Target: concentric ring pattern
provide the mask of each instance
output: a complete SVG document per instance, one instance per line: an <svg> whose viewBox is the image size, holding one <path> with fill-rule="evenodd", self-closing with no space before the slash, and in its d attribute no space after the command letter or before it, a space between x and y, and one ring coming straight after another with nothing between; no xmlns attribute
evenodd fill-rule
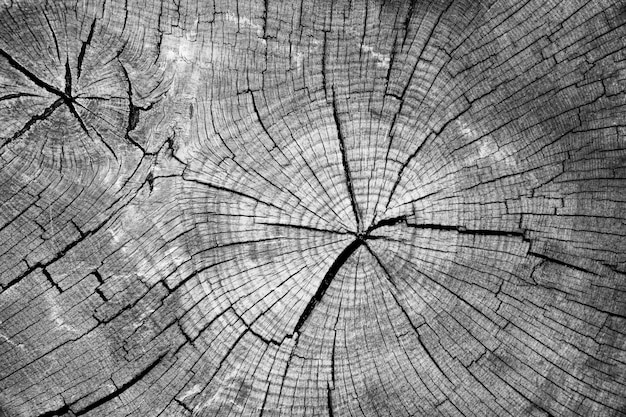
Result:
<svg viewBox="0 0 626 417"><path fill-rule="evenodd" d="M523 2L510 1L232 2L47 2L19 0L2 5L0 21L0 416L617 416L626 414L626 124L626 3L613 1Z"/></svg>

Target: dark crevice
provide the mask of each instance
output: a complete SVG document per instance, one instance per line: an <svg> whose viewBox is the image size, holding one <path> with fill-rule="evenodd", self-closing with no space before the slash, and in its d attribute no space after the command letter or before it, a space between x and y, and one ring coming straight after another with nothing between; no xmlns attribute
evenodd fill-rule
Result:
<svg viewBox="0 0 626 417"><path fill-rule="evenodd" d="M50 284L60 292L58 293L63 293L63 291L56 281L55 282L51 275L46 269L47 268L42 268L42 272L45 277Z"/></svg>
<svg viewBox="0 0 626 417"><path fill-rule="evenodd" d="M69 63L69 60L66 60L65 69L65 90L66 100L69 99L71 100L72 94L72 80L71 71Z"/></svg>
<svg viewBox="0 0 626 417"><path fill-rule="evenodd" d="M119 162L117 155L113 149L109 144L107 141L105 141L103 136L97 131L95 127L93 127L93 132L98 136L100 140L105 146L113 156L115 160Z"/></svg>
<svg viewBox="0 0 626 417"><path fill-rule="evenodd" d="M403 37L402 41L401 50L405 50L404 49L409 31L409 25L413 17L414 12L417 1L415 0L411 0L411 1L408 8L406 17L403 23Z"/></svg>
<svg viewBox="0 0 626 417"><path fill-rule="evenodd" d="M359 51L359 55L360 57L363 51L363 46L365 43L365 39L367 31L368 25L367 23L369 11L369 6L368 2L365 2L363 24L363 32L361 37L361 41Z"/></svg>
<svg viewBox="0 0 626 417"><path fill-rule="evenodd" d="M43 15L46 21L53 39L55 46L56 54L59 61L60 63L61 61L61 57L58 40L55 32L48 17L46 13L44 11Z"/></svg>
<svg viewBox="0 0 626 417"><path fill-rule="evenodd" d="M72 100L72 108L74 103L92 116L99 119L110 126L115 128L115 126L108 120L92 110L76 101ZM104 143L114 156L116 160L118 160L117 156L109 144L104 140L102 136L95 127L92 127L93 131L101 140L103 144ZM134 141L127 138L135 146L141 150L144 155L154 155L149 153L148 153L139 145ZM81 126L85 132L89 135L89 134L83 126ZM79 123L83 121L77 116ZM122 137L116 134L114 135L120 138Z"/></svg>
<svg viewBox="0 0 626 417"><path fill-rule="evenodd" d="M566 267L585 273L595 275L599 275L596 273L581 267L568 263L564 261L541 254L535 252L529 251L528 255L541 259L544 261L550 262L558 265Z"/></svg>
<svg viewBox="0 0 626 417"><path fill-rule="evenodd" d="M4 144L5 145L11 142L20 137L29 130L37 122L45 119L51 116L54 111L63 104L64 100L62 99L57 99L53 104L48 107L40 114L32 116L31 118L20 130L13 134L13 136L7 140Z"/></svg>
<svg viewBox="0 0 626 417"><path fill-rule="evenodd" d="M78 228L80 236L79 238L69 243L53 256L53 258L46 262L38 262L5 285L5 286L0 285L0 289L4 291L17 284L24 278L39 268L46 268L65 256L68 252L91 236L97 233L111 218L110 217L94 228L86 232L82 232Z"/></svg>
<svg viewBox="0 0 626 417"><path fill-rule="evenodd" d="M76 110L73 104L72 99L68 100L70 101L66 101L66 105L67 105L70 112L77 120L78 121L81 128L86 135L90 137L89 131L88 130L84 122Z"/></svg>
<svg viewBox="0 0 626 417"><path fill-rule="evenodd" d="M160 363L164 358L168 352L163 353L138 374L113 392L103 397L97 401L93 403L82 409L75 411L75 415L78 416L85 414L93 410L111 400L118 397L131 387L137 383L142 379Z"/></svg>
<svg viewBox="0 0 626 417"><path fill-rule="evenodd" d="M368 234L374 230L382 227L402 224L407 227L414 229L427 229L434 230L453 231L462 234L485 236L494 236L517 237L521 238L525 241L530 241L526 235L526 230L519 229L522 231L507 231L488 229L470 229L465 226L436 224L432 223L423 223L419 224L409 223L407 216L400 216L382 220L371 226L367 231Z"/></svg>
<svg viewBox="0 0 626 417"><path fill-rule="evenodd" d="M57 417L67 415L70 411L69 405L65 404L64 406L58 409L49 411L38 415L35 417ZM0 414L1 417L5 414ZM0 412L2 411L0 408Z"/></svg>
<svg viewBox="0 0 626 417"><path fill-rule="evenodd" d="M140 108L132 104L132 102L131 101L129 112L127 134L128 136L128 133L135 129L140 119Z"/></svg>
<svg viewBox="0 0 626 417"><path fill-rule="evenodd" d="M178 404L184 409L191 415L193 415L193 409L192 409L179 399L175 398L174 401Z"/></svg>
<svg viewBox="0 0 626 417"><path fill-rule="evenodd" d="M320 302L331 283L340 269L354 252L362 245L364 244L364 240L361 238L357 238L342 251L330 267L321 282L316 292L305 308L298 321L294 329L294 333L299 332L301 328L305 323L317 304Z"/></svg>
<svg viewBox="0 0 626 417"><path fill-rule="evenodd" d="M74 103L74 99L72 96L72 79L69 61L66 59L65 68L65 83L64 92L51 85L43 81L16 61L4 51L0 49L0 55L4 57L8 61L11 66L23 74L38 86L60 97L40 115L33 116L20 131L16 132L6 143L9 143L24 134L36 121L45 119L47 117L63 103L67 106L70 112L77 120L83 131L90 137L87 127L84 122L76 110Z"/></svg>
<svg viewBox="0 0 626 417"><path fill-rule="evenodd" d="M264 0L263 22L263 39L267 39L267 28L268 14L269 4L269 0Z"/></svg>
<svg viewBox="0 0 626 417"><path fill-rule="evenodd" d="M2 101L14 99L22 97L40 97L36 95L29 93L11 93L13 94L9 94L2 96L0 96L0 101Z"/></svg>
<svg viewBox="0 0 626 417"><path fill-rule="evenodd" d="M175 322L178 329L181 334L185 339L185 343L191 346L195 347L194 342L191 338L190 335L185 331L179 317ZM176 357L176 356L178 352L185 344L183 344L173 353L172 357Z"/></svg>
<svg viewBox="0 0 626 417"><path fill-rule="evenodd" d="M4 50L0 49L0 56L4 57L12 67L24 75L35 84L40 87L60 97L64 97L66 95L61 91L55 87L47 83L36 76L30 71L16 61L7 53Z"/></svg>
<svg viewBox="0 0 626 417"><path fill-rule="evenodd" d="M385 95L389 95L388 90L391 80L390 78L392 69L394 65L397 53L397 45L398 33L396 32L392 46L391 53L390 51L389 65L387 66L387 70L385 78ZM383 95L383 100L385 98Z"/></svg>
<svg viewBox="0 0 626 417"><path fill-rule="evenodd" d="M337 108L335 89L332 87L332 99L333 115L336 127L344 172L345 177L353 212L357 226L357 231L361 233L361 221L356 199L353 188L350 168L345 147L345 140L341 128L340 119Z"/></svg>
<svg viewBox="0 0 626 417"><path fill-rule="evenodd" d="M81 49L78 56L77 63L77 79L79 79L81 75L82 67L83 62L86 51L87 46L91 43L93 37L96 20L97 19L94 19L91 25L87 40L86 41L82 43Z"/></svg>
<svg viewBox="0 0 626 417"><path fill-rule="evenodd" d="M65 90L62 98L64 102L68 108L71 114L75 117L79 124L82 130L90 137L88 130L84 122L77 111L74 105L75 101L73 96L72 98L72 78L69 60L66 60L65 69Z"/></svg>
<svg viewBox="0 0 626 417"><path fill-rule="evenodd" d="M160 57L161 49L163 38L164 33L161 28L161 24L163 12L163 2L160 2L160 8L156 24L156 30L158 33L155 50L156 50L155 57L153 61L153 65L157 63ZM128 13L127 11L125 15L124 27L126 26L126 22Z"/></svg>
<svg viewBox="0 0 626 417"><path fill-rule="evenodd" d="M328 413L329 417L334 417L333 411L332 398L332 391L330 387L330 385L327 381L327 401Z"/></svg>
<svg viewBox="0 0 626 417"><path fill-rule="evenodd" d="M516 237L521 238L526 241L530 241L526 236L525 231L506 231L487 229L469 229L464 226L445 225L435 224L413 224L407 223L406 225L411 228L418 229L445 230L443 231L454 231L460 234L465 234L483 236L493 236Z"/></svg>
<svg viewBox="0 0 626 417"><path fill-rule="evenodd" d="M177 148L176 145L175 141L176 137L176 132L173 128L172 130L172 134L167 137L165 142L163 144L159 150L160 153L161 148L166 147L166 150L169 151L169 156L170 156L181 164L186 166L187 164L176 155Z"/></svg>
<svg viewBox="0 0 626 417"><path fill-rule="evenodd" d="M384 219L372 225L367 229L366 233L369 233L374 230L381 227L389 226L393 226L402 223L406 224L407 222L407 217L405 216L400 216L396 217L387 219Z"/></svg>
<svg viewBox="0 0 626 417"><path fill-rule="evenodd" d="M366 244L365 245L365 246L368 251L376 261L385 274L388 280L393 286L394 288L398 288L395 282L392 278L390 273L384 265L376 253Z"/></svg>
<svg viewBox="0 0 626 417"><path fill-rule="evenodd" d="M38 415L37 417L52 417L69 415L74 416L81 416L93 410L111 400L118 397L143 378L162 361L168 352L162 354L142 371L133 378L111 393L79 410L74 411L70 408L76 403L68 404L64 404L64 406Z"/></svg>
<svg viewBox="0 0 626 417"><path fill-rule="evenodd" d="M100 288L100 286L104 285L104 280L102 276L97 269L92 272L98 283L98 285L95 289L95 291L105 302L109 301L108 297L106 297Z"/></svg>
<svg viewBox="0 0 626 417"><path fill-rule="evenodd" d="M137 112L138 108L133 105L132 95L132 86L129 75L125 67L119 59L118 59L127 87L127 92L129 104L129 108L128 123L125 136L126 139L130 139L129 134L136 126L139 120L139 116Z"/></svg>
<svg viewBox="0 0 626 417"><path fill-rule="evenodd" d="M129 105L128 122L125 133L124 138L128 141L134 146L138 148L144 155L148 154L145 148L138 143L130 136L130 132L135 129L140 120L140 110L148 110L152 107L150 105L145 109L134 105L133 102L132 84L127 70L123 63L118 59L119 63L127 85L127 92Z"/></svg>
<svg viewBox="0 0 626 417"><path fill-rule="evenodd" d="M262 119L257 106L255 97L253 92L251 91L250 90L250 94L252 98L253 109L262 128L265 133L272 142L274 145L276 148L276 144Z"/></svg>
<svg viewBox="0 0 626 417"><path fill-rule="evenodd" d="M287 334L279 341L272 338L269 339L257 332L252 328L258 318L264 315L275 306L278 300L268 306L267 309L258 316L250 323L246 322L242 316L238 314L233 305L229 308L238 319L243 323L247 330L249 332L261 340L267 345L273 345L279 347L283 344L284 340L288 338L293 339L295 332L291 334ZM279 287L289 280L303 271L307 267L303 267L285 279L279 286Z"/></svg>
<svg viewBox="0 0 626 417"><path fill-rule="evenodd" d="M96 288L94 291L104 302L108 302L109 300L100 288Z"/></svg>
<svg viewBox="0 0 626 417"><path fill-rule="evenodd" d="M339 315L337 315L336 318L335 327L333 331L333 345L331 353L331 379L333 386L333 390L335 386L336 388L335 371L335 357L337 332L336 327L337 323L339 319Z"/></svg>
<svg viewBox="0 0 626 417"><path fill-rule="evenodd" d="M322 82L324 89L324 94L326 102L328 102L328 86L326 78L327 69L326 68L327 41L327 32L324 32L324 36L323 41L321 67Z"/></svg>
<svg viewBox="0 0 626 417"><path fill-rule="evenodd" d="M145 183L147 183L149 187L150 192L151 194L154 190L154 183L155 177L152 171L147 174Z"/></svg>
<svg viewBox="0 0 626 417"><path fill-rule="evenodd" d="M408 224L406 216L399 216L393 218L385 219L378 222L369 227L365 232L359 232L353 233L357 238L344 249L330 267L319 286L315 294L306 306L295 327L294 333L299 332L302 327L316 306L320 302L335 276L351 255L362 245L365 247L376 260L388 278L391 285L395 288L398 288L390 274L376 253L367 245L366 240L384 239L384 237L376 236L372 236L371 232L381 227L402 224L411 228L441 230L454 231L458 233L465 234L488 236L496 236L519 237L528 242L524 232L506 231L475 229L468 229L463 226L453 226L433 224Z"/></svg>

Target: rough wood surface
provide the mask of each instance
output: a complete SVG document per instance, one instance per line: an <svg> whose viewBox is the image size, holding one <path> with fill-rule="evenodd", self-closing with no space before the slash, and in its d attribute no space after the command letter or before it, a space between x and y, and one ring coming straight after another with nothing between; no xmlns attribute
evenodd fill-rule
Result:
<svg viewBox="0 0 626 417"><path fill-rule="evenodd" d="M622 0L295 1L3 0L0 10L0 416L626 416L626 3Z"/></svg>

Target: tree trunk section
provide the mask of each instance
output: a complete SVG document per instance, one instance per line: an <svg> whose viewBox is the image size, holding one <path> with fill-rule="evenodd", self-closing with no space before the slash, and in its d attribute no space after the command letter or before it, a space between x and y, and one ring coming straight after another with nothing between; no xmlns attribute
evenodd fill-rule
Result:
<svg viewBox="0 0 626 417"><path fill-rule="evenodd" d="M519 1L462 0L410 1L82 1L5 0L0 7L0 416L626 416L626 4L623 0Z"/></svg>

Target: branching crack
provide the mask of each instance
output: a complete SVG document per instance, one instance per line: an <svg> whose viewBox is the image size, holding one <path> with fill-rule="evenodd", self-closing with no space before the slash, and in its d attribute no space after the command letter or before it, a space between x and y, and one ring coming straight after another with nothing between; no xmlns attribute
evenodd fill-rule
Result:
<svg viewBox="0 0 626 417"><path fill-rule="evenodd" d="M5 145L20 137L31 128L33 124L48 117L63 103L67 106L70 112L77 120L82 130L90 137L88 130L84 122L76 110L74 104L75 100L72 96L72 79L69 61L66 59L65 68L65 83L64 92L40 79L16 61L7 53L0 48L0 56L3 56L13 68L20 72L38 86L59 97L54 103L47 108L39 115L34 116L18 131L5 143ZM14 94L4 97L13 98L33 94Z"/></svg>

